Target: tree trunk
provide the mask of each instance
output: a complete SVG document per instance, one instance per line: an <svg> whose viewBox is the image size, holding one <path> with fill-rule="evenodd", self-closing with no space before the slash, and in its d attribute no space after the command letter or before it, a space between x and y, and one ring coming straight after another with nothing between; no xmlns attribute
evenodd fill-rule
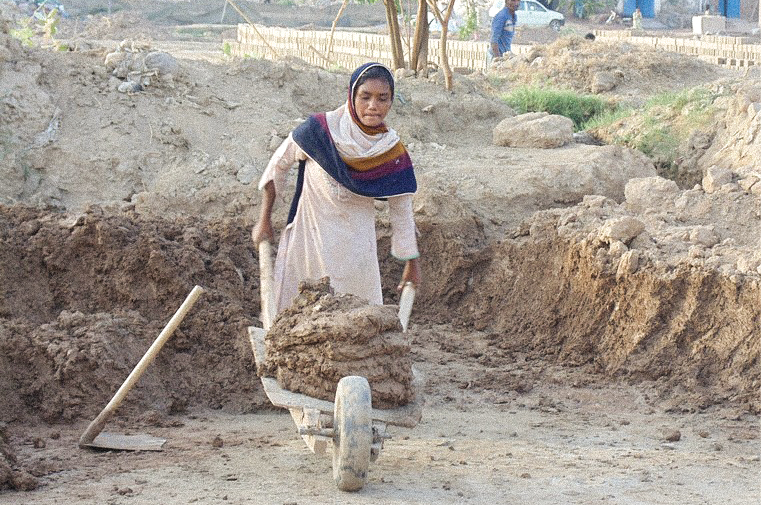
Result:
<svg viewBox="0 0 761 505"><path fill-rule="evenodd" d="M447 10L443 15L437 5L435 0L427 0L429 6L442 27L440 45L440 67L444 73L445 83L445 88L451 92L453 85L453 78L451 69L448 62L446 43L447 43L448 24L454 5L455 0L448 0Z"/></svg>
<svg viewBox="0 0 761 505"><path fill-rule="evenodd" d="M404 56L398 20L398 16L394 0L384 0L384 4L386 9L387 22L389 27L389 34L392 50L393 68L394 70L405 67Z"/></svg>
<svg viewBox="0 0 761 505"><path fill-rule="evenodd" d="M416 18L416 24L410 60L410 68L416 71L418 76L427 77L427 63L428 49L429 27L427 19L428 13L428 7L425 0L419 0Z"/></svg>
<svg viewBox="0 0 761 505"><path fill-rule="evenodd" d="M348 0L344 0L332 24L328 46L327 57L328 61L331 57L333 48L333 40L336 27L338 21L345 9L348 4Z"/></svg>
<svg viewBox="0 0 761 505"><path fill-rule="evenodd" d="M447 50L446 45L446 40L448 29L446 24L442 24L442 28L440 46L440 59L441 67L444 73L445 83L445 90L451 91L453 87L453 74L448 62Z"/></svg>

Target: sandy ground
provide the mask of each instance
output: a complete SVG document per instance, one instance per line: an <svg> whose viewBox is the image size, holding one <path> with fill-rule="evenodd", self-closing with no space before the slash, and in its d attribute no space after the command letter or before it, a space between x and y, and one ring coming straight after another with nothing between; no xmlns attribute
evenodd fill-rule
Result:
<svg viewBox="0 0 761 505"><path fill-rule="evenodd" d="M342 100L347 74L307 68L298 62L232 61L222 57L220 40L188 41L177 35L177 2L146 3L112 18L83 18L61 28L81 49L61 54L16 46L3 30L0 80L11 91L2 97L0 223L0 503L25 503L475 503L757 504L761 498L759 426L761 283L758 118L750 113L761 100L760 81L695 62L658 54L614 58L615 47L603 51L626 76L609 97L626 101L651 89L699 85L723 89L709 143L689 145L690 170L700 173L698 188L668 186L645 155L612 146L569 145L559 149L503 148L491 144L493 128L512 112L494 96L537 74L537 67L517 62L508 73L457 78L454 94L444 92L436 79L399 81L400 100L389 119L409 146L422 188L415 203L426 275L412 315L413 361L425 376L423 420L413 429L394 428L362 492L339 493L332 482L330 457L312 455L297 435L289 414L271 407L257 378L245 327L260 324L257 254L248 237L259 203L253 186L276 144L308 113L335 107ZM207 290L106 429L166 437L163 452L98 452L76 448L78 437L107 402L191 289L198 283ZM175 56L181 69L171 80L154 81L141 93L125 94L103 60L131 36ZM581 84L591 69L604 70L601 55L561 39L542 50L545 76ZM394 304L400 264L381 257L386 303ZM222 13L218 4L195 2L199 22L211 23ZM635 220L646 229L634 238L615 234L613 225ZM388 249L388 222L380 212L378 232L382 256ZM568 67L572 55L588 64ZM626 185L634 177L645 186Z"/></svg>
<svg viewBox="0 0 761 505"><path fill-rule="evenodd" d="M532 362L516 363L510 370L518 375L539 374L542 379L526 393L472 390L470 382L482 373L457 349L442 351L441 335L449 328L425 326L416 340L419 364L427 377L427 403L421 423L413 429L390 428L393 439L387 441L379 459L371 465L367 486L358 494L336 492L332 479L331 458L312 454L301 441L288 414L264 411L244 415L199 409L134 428L134 422L126 418L120 428L127 433L147 433L169 439L163 452L95 452L72 449L85 425L25 427L25 439L18 441L18 456L50 472L39 489L25 493L4 493L2 503L17 504L28 503L51 504L74 499L79 503L335 503L339 504L386 503L586 503L649 504L708 503L756 504L759 498L757 429L753 418L727 408L705 413L668 413L650 405L657 395L650 387L618 385L572 385L589 377L583 372ZM484 345L483 335L469 334L473 350Z"/></svg>

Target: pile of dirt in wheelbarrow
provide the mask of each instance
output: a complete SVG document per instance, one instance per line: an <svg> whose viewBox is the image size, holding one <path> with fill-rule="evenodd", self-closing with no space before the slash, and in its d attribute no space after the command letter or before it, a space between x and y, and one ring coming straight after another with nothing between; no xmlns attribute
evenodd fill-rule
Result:
<svg viewBox="0 0 761 505"><path fill-rule="evenodd" d="M355 375L366 376L371 387L373 407L383 409L391 408L409 403L413 398L411 361L409 339L404 337L395 305L370 305L360 297L346 294L334 294L327 277L317 281L300 283L300 292L291 306L280 314L265 338L267 349L267 364L258 373L263 376L274 376L282 388L321 399L333 401L338 383L342 377Z"/></svg>

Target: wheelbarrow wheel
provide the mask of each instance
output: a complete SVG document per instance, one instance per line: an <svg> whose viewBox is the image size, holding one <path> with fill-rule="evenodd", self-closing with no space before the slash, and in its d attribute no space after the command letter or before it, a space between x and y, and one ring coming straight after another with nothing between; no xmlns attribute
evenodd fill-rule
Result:
<svg viewBox="0 0 761 505"><path fill-rule="evenodd" d="M356 491L362 488L366 482L371 453L372 437L371 392L369 384L366 378L358 376L346 376L339 381L335 397L334 411L333 466L333 476L339 490L346 491Z"/></svg>

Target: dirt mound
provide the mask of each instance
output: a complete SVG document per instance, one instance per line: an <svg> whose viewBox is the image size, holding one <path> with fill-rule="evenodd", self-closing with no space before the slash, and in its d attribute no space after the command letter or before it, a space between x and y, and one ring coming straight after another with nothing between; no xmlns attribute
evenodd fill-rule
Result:
<svg viewBox="0 0 761 505"><path fill-rule="evenodd" d="M11 27L11 21L5 17L6 14L1 6L0 8L0 64L7 62L14 62L20 59L23 54L23 49L20 42L10 35Z"/></svg>
<svg viewBox="0 0 761 505"><path fill-rule="evenodd" d="M91 418L106 404L196 283L207 290L125 402L125 414L133 407L152 408L167 413L182 412L188 404L201 404L233 411L249 411L264 403L254 372L250 347L245 339L245 328L255 320L254 309L258 304L258 285L248 231L232 220L198 227L191 221L166 221L129 214L105 216L97 207L82 215L73 216L20 207L0 207L0 276L3 280L0 310L0 362L0 421L11 422L34 418L52 422Z"/></svg>
<svg viewBox="0 0 761 505"><path fill-rule="evenodd" d="M726 401L738 402L753 413L761 409L757 392L761 380L758 365L761 354L761 307L761 280L757 271L761 258L757 253L758 198L750 195L690 193L680 196L674 185L677 211L665 206L659 211L654 202L644 212L602 197L589 197L577 207L539 212L517 229L511 238L484 248L474 247L481 238L476 230L447 233L424 224L422 248L443 261L429 267L425 293L419 303L429 303L442 312L431 321L450 316L460 324L490 333L492 341L503 353L488 355L489 366L508 363L520 356L526 359L544 359L572 366L591 366L595 372L612 378L623 377L634 382L654 382L668 409L695 410ZM708 210L727 207L726 219ZM703 219L697 219L696 208L704 208ZM490 378L479 384L490 390ZM444 301L444 307L435 305L434 299Z"/></svg>
<svg viewBox="0 0 761 505"><path fill-rule="evenodd" d="M387 409L407 404L413 398L410 340L402 334L396 307L388 305L376 306L368 305L367 301L351 295L333 293L327 277L315 282L303 282L299 287L299 293L291 307L280 313L266 336L267 352L267 368L258 372L264 376L274 376L283 388L333 402L337 385L341 378L353 375L366 377L371 387L373 408Z"/></svg>
<svg viewBox="0 0 761 505"><path fill-rule="evenodd" d="M571 35L559 38L550 44L534 46L526 56L518 55L496 64L492 69L497 75L504 74L514 83L527 84L537 84L550 83L558 87L589 93L603 93L617 99L636 104L641 103L648 97L661 92L670 92L700 83L713 81L729 73L718 67L689 56L644 47L624 42L589 41L578 35Z"/></svg>
<svg viewBox="0 0 761 505"><path fill-rule="evenodd" d="M156 40L164 40L170 38L170 34L166 28L159 26L136 13L124 12L117 12L111 15L92 15L82 19L81 23L64 23L59 37L75 42L85 39L108 40L116 40L131 39L147 41Z"/></svg>
<svg viewBox="0 0 761 505"><path fill-rule="evenodd" d="M761 138L758 134L761 127L761 80L757 74L740 81L723 80L690 89L677 100L653 106L647 110L639 110L608 125L591 130L592 135L609 143L626 143L630 145L639 145L651 151L650 155L656 164L664 167L663 174L673 180L687 190L700 183L712 166L732 171L734 175L731 183L754 177L757 182L761 177L757 161L761 156Z"/></svg>

